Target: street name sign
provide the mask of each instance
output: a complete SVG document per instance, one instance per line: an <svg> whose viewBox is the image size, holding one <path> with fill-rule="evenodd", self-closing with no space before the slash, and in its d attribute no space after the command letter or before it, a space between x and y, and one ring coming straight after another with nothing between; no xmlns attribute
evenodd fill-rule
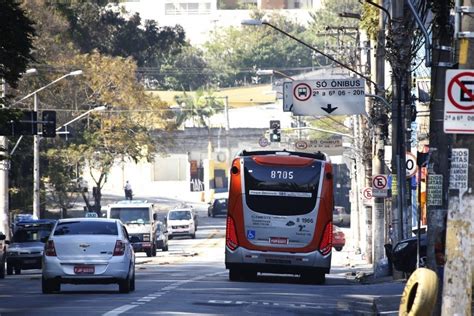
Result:
<svg viewBox="0 0 474 316"><path fill-rule="evenodd" d="M454 134L474 134L474 70L469 70L465 69L461 70L457 69L458 70L446 70L446 77L445 98L444 115L444 132Z"/></svg>
<svg viewBox="0 0 474 316"><path fill-rule="evenodd" d="M469 150L466 148L452 148L451 166L449 182L449 189L459 189L460 192L465 192L468 188L468 176L469 154Z"/></svg>
<svg viewBox="0 0 474 316"><path fill-rule="evenodd" d="M305 115L312 116L317 115L321 116L326 115L342 115L365 114L365 79L348 77L346 78L323 79L313 80L297 80L289 82L285 82L283 86L283 110L286 112L291 112L295 115Z"/></svg>
<svg viewBox="0 0 474 316"><path fill-rule="evenodd" d="M442 193L443 179L443 175L431 174L428 175L427 192L427 205L430 206L441 206L442 204Z"/></svg>
<svg viewBox="0 0 474 316"><path fill-rule="evenodd" d="M299 140L295 142L295 150L301 152L309 152L314 153L320 151L325 153L329 155L342 155L343 151L342 140L342 136L335 136L327 139L303 140Z"/></svg>

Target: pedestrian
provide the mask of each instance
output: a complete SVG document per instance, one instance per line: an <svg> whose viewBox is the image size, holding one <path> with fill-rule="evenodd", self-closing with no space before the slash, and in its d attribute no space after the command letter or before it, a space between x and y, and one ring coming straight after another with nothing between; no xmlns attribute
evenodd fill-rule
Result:
<svg viewBox="0 0 474 316"><path fill-rule="evenodd" d="M132 189L131 185L127 179L125 186L124 187L125 195L125 199L128 200L132 200Z"/></svg>

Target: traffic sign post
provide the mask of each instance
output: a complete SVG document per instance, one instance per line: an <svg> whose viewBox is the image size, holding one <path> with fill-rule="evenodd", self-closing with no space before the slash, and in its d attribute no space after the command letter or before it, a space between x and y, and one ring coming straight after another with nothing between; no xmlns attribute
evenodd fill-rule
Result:
<svg viewBox="0 0 474 316"><path fill-rule="evenodd" d="M415 175L418 169L416 156L410 152L406 152L406 177L409 178L410 178Z"/></svg>
<svg viewBox="0 0 474 316"><path fill-rule="evenodd" d="M388 179L387 175L374 175L372 178L372 196L375 197L379 197L384 198L388 196Z"/></svg>
<svg viewBox="0 0 474 316"><path fill-rule="evenodd" d="M291 112L295 115L342 115L365 114L365 79L347 77L349 78L341 78L299 81L285 82L283 86L283 110L287 112Z"/></svg>
<svg viewBox="0 0 474 316"><path fill-rule="evenodd" d="M373 199L372 188L370 187L365 187L363 190L363 204L366 205L371 205Z"/></svg>
<svg viewBox="0 0 474 316"><path fill-rule="evenodd" d="M446 70L446 77L445 100L444 115L444 132L454 134L474 134L474 70L462 69L464 70Z"/></svg>

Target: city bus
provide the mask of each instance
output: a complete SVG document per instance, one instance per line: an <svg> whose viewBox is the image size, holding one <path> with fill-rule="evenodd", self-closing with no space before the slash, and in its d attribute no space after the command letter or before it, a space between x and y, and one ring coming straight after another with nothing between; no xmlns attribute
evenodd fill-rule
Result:
<svg viewBox="0 0 474 316"><path fill-rule="evenodd" d="M309 283L325 284L325 275L330 273L332 249L332 216L334 207L332 166L327 155L323 153L310 153L283 151L242 151L233 161L230 172L230 183L226 229L225 263L231 281L253 278L258 272L300 275L302 280Z"/></svg>

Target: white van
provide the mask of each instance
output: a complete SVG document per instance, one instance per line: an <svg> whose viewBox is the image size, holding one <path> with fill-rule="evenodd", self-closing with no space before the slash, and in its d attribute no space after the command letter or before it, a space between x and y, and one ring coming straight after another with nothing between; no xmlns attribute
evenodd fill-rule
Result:
<svg viewBox="0 0 474 316"><path fill-rule="evenodd" d="M107 218L115 219L119 219L126 227L132 242L135 252L145 252L148 257L156 256L156 240L155 236L156 214L154 214L154 205L143 200L125 200L107 206Z"/></svg>
<svg viewBox="0 0 474 316"><path fill-rule="evenodd" d="M166 222L168 230L168 238L171 239L176 236L189 236L194 239L196 231L197 225L196 219L192 208L177 208L169 211L166 217Z"/></svg>

